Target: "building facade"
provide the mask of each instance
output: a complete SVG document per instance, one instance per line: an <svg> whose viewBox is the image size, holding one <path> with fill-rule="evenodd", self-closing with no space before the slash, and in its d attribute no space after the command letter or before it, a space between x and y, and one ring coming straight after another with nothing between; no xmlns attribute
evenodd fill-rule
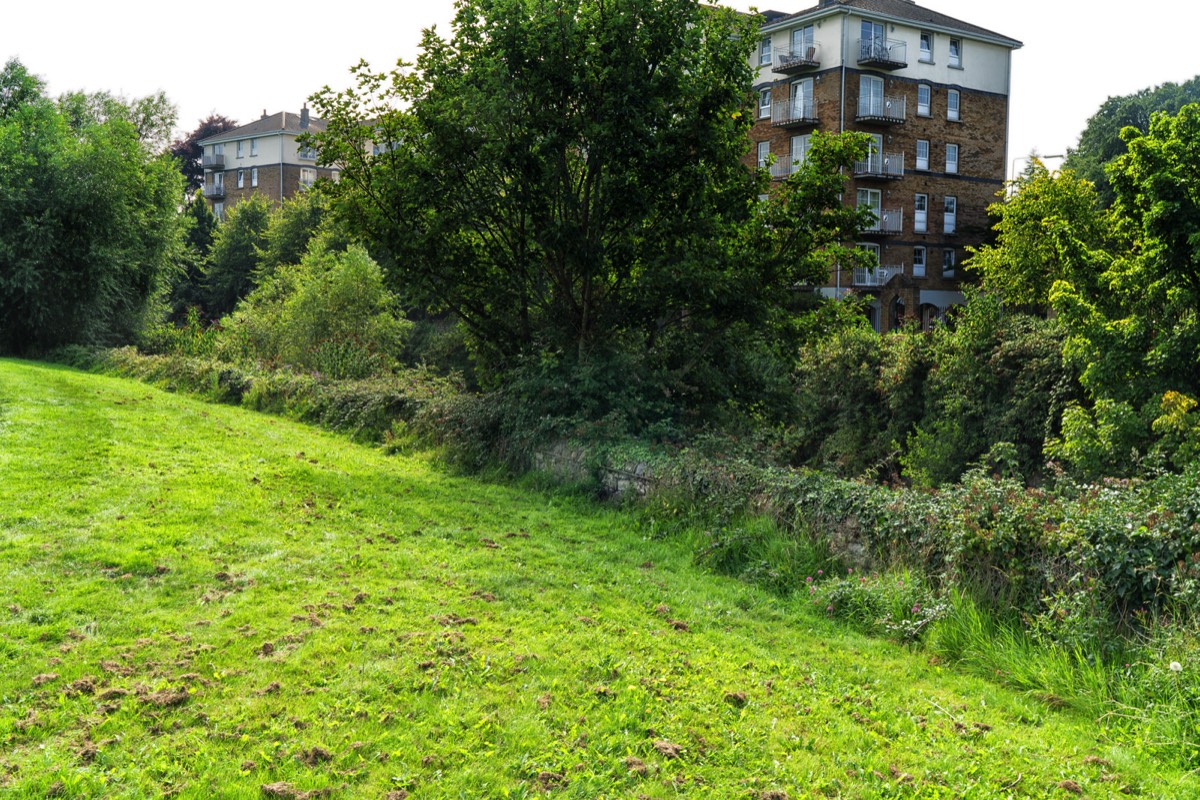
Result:
<svg viewBox="0 0 1200 800"><path fill-rule="evenodd" d="M877 330L888 330L915 316L926 326L963 301L959 284L966 247L984 243L990 234L986 208L1003 188L1006 171L1011 53L1021 42L902 0L821 0L818 6L793 14L767 12L752 63L757 69L757 120L751 131L753 148L746 162L769 168L774 179L784 180L802 163L813 131L862 131L873 137L870 156L856 164L847 182L846 202L871 208L876 222L858 244L876 257L874 269L835 270L822 292L837 297L852 289L871 296L872 321Z"/></svg>
<svg viewBox="0 0 1200 800"><path fill-rule="evenodd" d="M204 176L203 193L214 213L223 220L225 211L252 194L261 194L276 206L286 198L313 185L318 178L337 179L337 169L316 166L317 154L315 150L300 146L297 139L301 134L323 131L326 126L323 120L312 118L306 106L299 114L281 112L271 115L264 114L259 120L202 140Z"/></svg>

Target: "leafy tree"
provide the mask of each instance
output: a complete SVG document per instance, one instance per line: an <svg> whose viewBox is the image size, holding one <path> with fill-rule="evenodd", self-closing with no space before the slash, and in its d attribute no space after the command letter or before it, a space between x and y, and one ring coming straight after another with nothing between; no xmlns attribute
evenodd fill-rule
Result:
<svg viewBox="0 0 1200 800"><path fill-rule="evenodd" d="M262 249L266 243L266 235L270 213L268 202L263 196L255 194L235 205L227 214L225 222L217 227L204 274L207 300L206 307L212 317L222 316L230 312L257 284L256 276Z"/></svg>
<svg viewBox="0 0 1200 800"><path fill-rule="evenodd" d="M199 309L205 307L208 299L205 284L205 268L219 222L197 191L190 197L183 210L184 242L177 260L177 269L172 279L169 300L171 321L182 321L189 309Z"/></svg>
<svg viewBox="0 0 1200 800"><path fill-rule="evenodd" d="M1012 197L989 206L989 212L999 220L994 226L997 242L972 250L966 268L980 274L983 288L1000 294L1008 304L1030 307L1043 312L1048 310L1050 289L1056 280L1064 280L1089 294L1096 292L1100 269L1094 256L1104 245L1105 227L1094 186L1068 170L1052 174L1038 159L1033 159L1025 173L1014 181Z"/></svg>
<svg viewBox="0 0 1200 800"><path fill-rule="evenodd" d="M1200 101L1200 76L1180 84L1170 82L1129 95L1109 98L1088 122L1075 149L1069 151L1065 166L1096 185L1101 204L1107 208L1115 198L1105 168L1126 151L1126 142L1122 135L1124 129L1131 126L1144 134L1148 132L1153 114L1160 111L1175 115L1186 104Z"/></svg>
<svg viewBox="0 0 1200 800"><path fill-rule="evenodd" d="M1064 353L1082 369L1081 380L1091 403L1072 409L1064 424L1064 435L1052 451L1092 471L1106 463L1124 472L1134 471L1148 451L1157 450L1168 459L1178 455L1168 444L1182 445L1177 433L1197 428L1193 402L1200 394L1200 195L1194 189L1200 182L1200 104L1185 105L1176 116L1155 114L1145 135L1130 127L1122 133L1129 152L1115 159L1108 172L1115 198L1109 217L1111 231L1120 248L1101 276L1097 292L1064 280L1054 284L1050 298L1069 334Z"/></svg>
<svg viewBox="0 0 1200 800"><path fill-rule="evenodd" d="M745 167L752 76L744 47L755 37L758 19L687 0L551 0L465 0L459 6L450 41L428 30L416 65L378 74L362 63L354 71L358 87L340 94L325 89L312 99L329 128L314 137L325 161L342 164L342 180L329 188L341 220L372 246L407 302L432 313L453 312L466 328L482 375L493 380L519 366L573 384L570 391L542 391L541 400L603 416L608 398L645 392L678 406L714 406L731 398L758 395L765 360L783 359L794 336L796 286L825 280L837 241L852 239L859 213L840 204L837 166L847 164L864 147L858 139L818 138L807 170L775 201L759 205L766 175Z"/></svg>
<svg viewBox="0 0 1200 800"><path fill-rule="evenodd" d="M265 244L261 253L259 268L263 275L269 274L280 266L297 264L307 251L310 242L327 217L327 201L318 191L304 191L287 198L271 215L268 224Z"/></svg>
<svg viewBox="0 0 1200 800"><path fill-rule="evenodd" d="M220 114L210 114L207 118L199 121L197 127L183 139L175 139L170 146L170 152L178 161L189 192L200 189L203 184L203 169L202 165L203 147L198 143L202 140L237 127L237 122Z"/></svg>
<svg viewBox="0 0 1200 800"><path fill-rule="evenodd" d="M141 98L128 99L105 91L90 93L75 92L62 95L58 100L59 110L73 129L80 130L89 126L100 125L112 120L119 120L129 123L150 152L157 155L165 151L178 113L175 105L161 92Z"/></svg>
<svg viewBox="0 0 1200 800"><path fill-rule="evenodd" d="M0 89L5 104L0 120L0 351L27 352L69 343L118 343L131 341L150 300L161 287L179 243L178 207L181 202L180 181L169 159L155 157L130 120L134 112L117 110L118 100L103 118L83 116L68 118L42 93L40 81L31 78L18 62L8 62Z"/></svg>

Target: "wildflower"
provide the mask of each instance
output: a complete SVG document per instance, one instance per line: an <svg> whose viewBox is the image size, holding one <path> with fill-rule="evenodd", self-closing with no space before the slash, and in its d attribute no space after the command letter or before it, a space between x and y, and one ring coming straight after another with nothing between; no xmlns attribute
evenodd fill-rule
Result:
<svg viewBox="0 0 1200 800"><path fill-rule="evenodd" d="M1182 667L1181 663L1176 661L1172 661L1169 665L1169 669L1174 672L1178 673L1182 671Z"/></svg>
<svg viewBox="0 0 1200 800"><path fill-rule="evenodd" d="M823 576L823 570L818 570L817 573L818 576Z"/></svg>
<svg viewBox="0 0 1200 800"><path fill-rule="evenodd" d="M918 604L914 604L914 605L911 612L912 614L916 614L920 612L921 608L922 607Z"/></svg>
<svg viewBox="0 0 1200 800"><path fill-rule="evenodd" d="M811 576L807 576L806 579L806 583L812 583L813 579Z"/></svg>
<svg viewBox="0 0 1200 800"><path fill-rule="evenodd" d="M826 612L828 613L832 613L833 609L833 605L829 605L828 607L827 605Z"/></svg>

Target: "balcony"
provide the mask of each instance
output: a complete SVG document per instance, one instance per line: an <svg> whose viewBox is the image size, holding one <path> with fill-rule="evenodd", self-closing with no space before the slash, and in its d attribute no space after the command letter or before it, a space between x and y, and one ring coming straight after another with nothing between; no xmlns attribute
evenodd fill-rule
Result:
<svg viewBox="0 0 1200 800"><path fill-rule="evenodd" d="M853 274L853 285L860 287L880 288L886 285L893 277L904 273L904 265L886 265L867 268L855 268Z"/></svg>
<svg viewBox="0 0 1200 800"><path fill-rule="evenodd" d="M906 42L898 40L875 38L858 39L859 48L858 65L893 70L907 67Z"/></svg>
<svg viewBox="0 0 1200 800"><path fill-rule="evenodd" d="M904 153L873 153L865 160L855 161L853 177L866 179L897 180L904 177Z"/></svg>
<svg viewBox="0 0 1200 800"><path fill-rule="evenodd" d="M209 185L207 184L203 186L204 197L210 199L222 199L225 195L225 188L222 182L221 184Z"/></svg>
<svg viewBox="0 0 1200 800"><path fill-rule="evenodd" d="M202 158L202 168L208 170L225 170L225 156L222 154L216 154L214 155L204 155Z"/></svg>
<svg viewBox="0 0 1200 800"><path fill-rule="evenodd" d="M775 57L774 72L784 74L793 74L820 67L820 44L811 44L799 49L777 51Z"/></svg>
<svg viewBox="0 0 1200 800"><path fill-rule="evenodd" d="M863 234L874 235L898 235L902 233L903 223L903 211L900 207L890 209L882 209L872 224L863 229Z"/></svg>
<svg viewBox="0 0 1200 800"><path fill-rule="evenodd" d="M791 101L773 102L771 112L771 125L778 127L794 127L806 125L816 125L818 121L816 101L812 98L798 98Z"/></svg>
<svg viewBox="0 0 1200 800"><path fill-rule="evenodd" d="M860 96L857 109L856 122L883 124L901 124L905 122L906 114L906 98L902 96L898 97L887 96L883 97L873 96Z"/></svg>
<svg viewBox="0 0 1200 800"><path fill-rule="evenodd" d="M800 168L800 163L794 161L791 156L786 156L778 160L770 166L770 174L773 179L783 180L798 172Z"/></svg>

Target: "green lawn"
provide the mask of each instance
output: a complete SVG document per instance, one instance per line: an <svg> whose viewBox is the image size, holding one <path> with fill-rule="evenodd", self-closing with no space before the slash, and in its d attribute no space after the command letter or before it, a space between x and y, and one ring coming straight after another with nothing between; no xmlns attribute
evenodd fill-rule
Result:
<svg viewBox="0 0 1200 800"><path fill-rule="evenodd" d="M140 384L22 362L0 360L0 796L77 797L657 798L918 797L1200 797L1200 781L1104 742L1095 722L932 664L923 655L848 632L808 607L696 569L684 542L648 540L631 515L560 495L448 476L424 457L399 458L287 421L167 394Z"/></svg>

